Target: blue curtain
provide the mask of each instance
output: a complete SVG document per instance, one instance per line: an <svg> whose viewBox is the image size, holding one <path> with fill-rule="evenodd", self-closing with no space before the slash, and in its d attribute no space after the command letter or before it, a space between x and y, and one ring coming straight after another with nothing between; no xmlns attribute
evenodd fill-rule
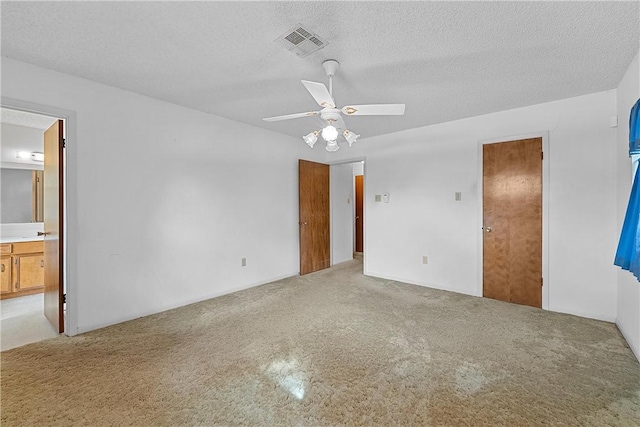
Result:
<svg viewBox="0 0 640 427"><path fill-rule="evenodd" d="M640 217L640 166L636 168L636 172L632 186L631 193L617 250L614 264L634 274L634 276L640 280L640 231L639 227ZM640 154L640 98L631 110L630 121L629 150L630 154Z"/></svg>
<svg viewBox="0 0 640 427"><path fill-rule="evenodd" d="M640 154L640 98L631 110L629 126L630 130L629 141L629 154Z"/></svg>

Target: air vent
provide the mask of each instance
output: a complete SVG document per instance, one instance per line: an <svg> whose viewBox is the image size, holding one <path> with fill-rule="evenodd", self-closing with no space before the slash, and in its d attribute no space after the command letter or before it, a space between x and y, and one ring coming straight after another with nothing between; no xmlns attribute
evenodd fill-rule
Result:
<svg viewBox="0 0 640 427"><path fill-rule="evenodd" d="M305 57L312 53L325 47L328 43L307 28L306 28L301 24L299 24L294 27L276 39L275 42L281 45L291 52L300 57Z"/></svg>

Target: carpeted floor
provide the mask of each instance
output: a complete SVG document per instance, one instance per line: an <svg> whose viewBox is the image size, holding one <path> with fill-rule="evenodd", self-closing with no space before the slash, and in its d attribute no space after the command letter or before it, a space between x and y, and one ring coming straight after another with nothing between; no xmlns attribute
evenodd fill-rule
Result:
<svg viewBox="0 0 640 427"><path fill-rule="evenodd" d="M296 277L70 338L57 338L1 353L1 413L3 425L136 425L317 425L544 426L640 426L640 366L613 324L362 276L362 263L356 260L304 277Z"/></svg>

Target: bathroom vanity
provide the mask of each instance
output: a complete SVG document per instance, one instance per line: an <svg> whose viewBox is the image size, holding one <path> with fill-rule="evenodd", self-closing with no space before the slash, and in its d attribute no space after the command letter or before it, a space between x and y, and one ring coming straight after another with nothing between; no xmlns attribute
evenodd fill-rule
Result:
<svg viewBox="0 0 640 427"><path fill-rule="evenodd" d="M1 273L0 299L10 298L44 292L44 257L43 242L42 238L19 238L2 239L0 245Z"/></svg>

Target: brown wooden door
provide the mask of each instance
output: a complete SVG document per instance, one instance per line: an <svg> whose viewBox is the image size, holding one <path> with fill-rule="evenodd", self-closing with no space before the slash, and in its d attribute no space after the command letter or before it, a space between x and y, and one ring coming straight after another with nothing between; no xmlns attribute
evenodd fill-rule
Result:
<svg viewBox="0 0 640 427"><path fill-rule="evenodd" d="M495 299L541 308L542 298L542 142L541 138L530 139L483 145L483 296Z"/></svg>
<svg viewBox="0 0 640 427"><path fill-rule="evenodd" d="M45 233L44 240L44 258L45 262L44 273L45 288L44 293L44 314L52 325L60 332L64 332L63 309L63 220L63 163L63 121L58 119L44 134L44 229Z"/></svg>
<svg viewBox="0 0 640 427"><path fill-rule="evenodd" d="M356 236L355 251L361 253L363 252L363 222L364 218L363 211L363 175L356 175L355 178L355 211L356 215L355 220L355 232Z"/></svg>
<svg viewBox="0 0 640 427"><path fill-rule="evenodd" d="M299 218L300 240L300 274L302 275L330 267L330 178L329 165L299 160Z"/></svg>

